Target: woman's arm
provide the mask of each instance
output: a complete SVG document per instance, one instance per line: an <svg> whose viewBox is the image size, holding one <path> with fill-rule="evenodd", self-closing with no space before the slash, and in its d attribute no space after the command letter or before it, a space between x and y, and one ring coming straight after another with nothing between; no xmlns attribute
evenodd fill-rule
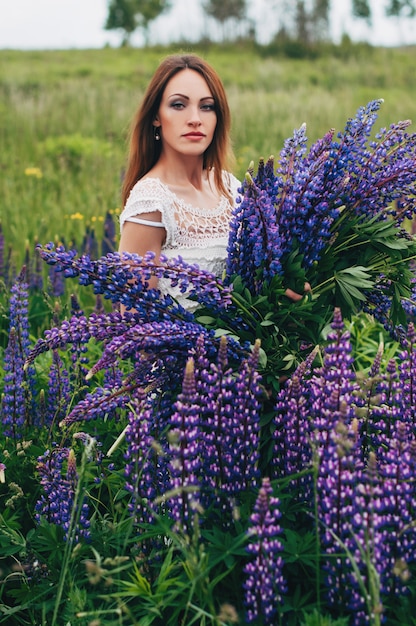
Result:
<svg viewBox="0 0 416 626"><path fill-rule="evenodd" d="M123 225L120 239L119 250L120 253L124 252L133 253L143 256L149 251L154 252L155 256L155 263L158 263L163 243L166 237L166 232L164 226L145 225L127 221ZM142 221L161 222L161 215L159 211L144 214L139 216ZM156 277L152 277L149 282L149 287L153 288L157 288L158 281Z"/></svg>

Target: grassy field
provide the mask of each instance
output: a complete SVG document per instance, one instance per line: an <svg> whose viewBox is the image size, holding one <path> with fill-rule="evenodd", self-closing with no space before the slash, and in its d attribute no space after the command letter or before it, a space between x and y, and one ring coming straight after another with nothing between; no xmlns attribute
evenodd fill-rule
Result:
<svg viewBox="0 0 416 626"><path fill-rule="evenodd" d="M175 48L44 51L0 51L0 133L1 143L0 166L2 182L1 219L6 245L11 246L17 267L23 258L25 245L57 239L78 243L89 224L100 238L102 222L107 211L117 211L119 207L119 191L126 150L126 135L131 117L157 64L166 54L180 51ZM236 174L241 177L251 160L279 153L284 141L298 127L306 121L310 144L333 126L339 131L360 106L375 98L384 98L384 103L376 129L402 119L415 118L416 88L414 81L414 49L374 49L367 46L348 47L308 60L299 60L266 55L264 51L240 47L224 49L216 47L198 48L191 50L204 56L219 72L225 83L233 115L233 140L236 156Z"/></svg>

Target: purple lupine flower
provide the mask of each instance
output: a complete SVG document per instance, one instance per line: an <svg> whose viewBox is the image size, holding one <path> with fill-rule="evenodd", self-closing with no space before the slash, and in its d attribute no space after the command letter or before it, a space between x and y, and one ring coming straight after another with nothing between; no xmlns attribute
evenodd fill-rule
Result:
<svg viewBox="0 0 416 626"><path fill-rule="evenodd" d="M302 158L306 150L306 142L305 127L303 126L294 134L292 151L284 151L277 170L278 181L277 186L278 192L275 201L282 235L281 252L282 256L290 253L296 244L304 257L304 266L308 267L315 261L319 259L322 251L331 237L330 228L338 213L338 208L341 204L337 197L338 187L335 174L342 179L332 161L333 152L332 133L328 134L311 148L309 156Z"/></svg>
<svg viewBox="0 0 416 626"><path fill-rule="evenodd" d="M41 291L43 288L43 278L42 267L43 267L40 256L37 252L37 243L35 246L35 253L33 256L33 262L34 266L33 268L31 284L30 285L31 289L33 289Z"/></svg>
<svg viewBox="0 0 416 626"><path fill-rule="evenodd" d="M216 499L216 495L226 481L223 464L223 458L224 448L223 444L224 420L228 418L231 404L230 400L231 392L226 388L225 380L231 371L229 367L226 352L226 338L222 336L216 364L207 358L206 347L201 334L196 341L194 361L196 390L198 397L205 399L200 404L200 421L204 436L201 442L203 467L201 473L203 480L201 488L201 499L205 508L211 505ZM220 510L223 503L217 502L217 506Z"/></svg>
<svg viewBox="0 0 416 626"><path fill-rule="evenodd" d="M372 373L376 373L377 378L374 390L370 389L369 396L367 401L368 411L367 417L363 425L363 434L364 440L368 442L366 447L377 451L382 446L387 445L388 446L394 431L394 424L401 418L400 413L400 408L402 389L401 381L399 379L396 360L390 359L387 364L386 371L379 374L372 369Z"/></svg>
<svg viewBox="0 0 416 626"><path fill-rule="evenodd" d="M369 414L365 425L373 448L377 450L382 446L389 445L394 429L394 425L398 420L405 424L410 434L414 432L416 421L416 391L415 387L416 367L416 336L414 324L410 323L407 329L406 334L401 340L401 349L397 355L396 360L391 359L387 366L387 371L379 376L374 392L376 401L371 401L369 408Z"/></svg>
<svg viewBox="0 0 416 626"><path fill-rule="evenodd" d="M408 326L406 337L403 341L403 350L398 354L399 372L399 377L401 388L400 401L399 408L402 421L408 424L413 433L416 426L416 332L414 323L410 322Z"/></svg>
<svg viewBox="0 0 416 626"><path fill-rule="evenodd" d="M408 581L397 575L396 568L398 563L405 564L407 569L416 561L416 531L414 524L416 509L415 459L416 441L414 434L409 435L409 430L406 424L398 421L395 426L395 431L388 445L380 447L378 454L378 472L382 486L384 510L383 521L383 532L379 542L381 554L378 568L382 593L386 596L404 595L409 593Z"/></svg>
<svg viewBox="0 0 416 626"><path fill-rule="evenodd" d="M361 616L364 603L358 582L353 576L351 565L346 562L345 546L351 534L351 524L354 513L354 489L363 469L357 432L357 424L346 425L348 409L344 403L343 411L339 412L340 419L329 433L325 446L319 447L319 460L317 482L317 496L318 518L322 525L321 542L324 554L323 561L326 595L329 607L350 606L352 603Z"/></svg>
<svg viewBox="0 0 416 626"><path fill-rule="evenodd" d="M200 474L201 502L204 509L208 509L220 519L223 527L231 522L234 505L239 505L241 494L245 489L255 487L259 477L258 461L259 457L260 387L259 376L256 370L258 357L259 345L255 346L252 356L242 362L238 373L234 375L232 369L229 365L228 341L225 336L221 337L217 358L213 360L208 357L202 334L196 343L194 362L196 389L199 400L199 419L200 429L203 433L200 443L200 451L202 466Z"/></svg>
<svg viewBox="0 0 416 626"><path fill-rule="evenodd" d="M124 253L120 255L115 253L94 261L85 255L77 258L74 250L66 250L61 246L54 249L53 243L38 249L42 257L47 263L55 267L55 271L63 272L65 277L77 277L81 285L93 284L95 294L101 294L114 303L120 303L128 309L134 309L141 317L143 321L154 321L169 320L177 318L190 321L194 319L192 314L177 303L168 295L162 297L158 290L148 288L148 280L153 276L170 280L173 286L178 286L183 293L187 292L189 298L196 299L202 304L227 312L231 304L230 288L224 285L222 281L209 272L199 269L198 266L185 263L180 257L176 259L166 259L162 254L159 265L154 263L154 254L148 253L143 257L133 254Z"/></svg>
<svg viewBox="0 0 416 626"><path fill-rule="evenodd" d="M48 450L38 461L37 470L40 476L40 481L43 492L35 507L36 513L36 519L39 524L44 517L49 523L58 525L62 528L65 540L69 538L69 530L74 531L71 527L71 520L79 519L75 531L74 540L78 541L81 537L89 539L89 531L88 508L85 502L81 503L79 511L73 511L74 506L79 506L75 499L78 478L74 450L66 448L57 448L52 451Z"/></svg>
<svg viewBox="0 0 416 626"><path fill-rule="evenodd" d="M411 288L409 298L402 301L403 308L406 313L408 320L416 324L416 273L414 263L412 268L414 277L411 280ZM412 222L412 227L415 232L412 233L414 237L416 234L416 216Z"/></svg>
<svg viewBox="0 0 416 626"><path fill-rule="evenodd" d="M188 353L193 347L199 336L203 335L209 357L215 355L218 342L211 331L206 331L200 324L179 322L171 323L136 324L139 316L132 314L123 316L116 312L100 316L93 314L87 319L83 316L64 321L59 328L55 328L45 332L45 339L39 340L26 361L30 363L45 350L62 349L72 342L85 344L92 337L105 343L102 357L93 367L88 374L89 379L102 368L106 369L116 367L118 360L129 359L131 372L130 377L126 384L114 389L99 389L85 399L80 407L75 407L74 412L65 419L72 421L83 419L83 410L87 411L90 405L95 417L102 414L102 410L113 409L117 406L124 406L128 392L139 387L158 384L167 376L172 384L172 390L176 389L179 374L184 368ZM239 362L246 352L234 341L230 339L227 345L229 356Z"/></svg>
<svg viewBox="0 0 416 626"><path fill-rule="evenodd" d="M163 495L168 490L169 486L166 446L161 443L160 438L162 434L159 430L155 416L155 406L153 401L149 398L140 401L134 395L130 403L132 409L129 413L129 424L126 431L127 450L125 456L126 489L131 493L131 501L128 508L134 516L136 524L151 523L155 514L162 510L154 504L155 498Z"/></svg>
<svg viewBox="0 0 416 626"><path fill-rule="evenodd" d="M65 292L65 284L63 276L59 273L54 270L53 266L51 266L48 273L49 279L49 287L48 291L55 297L61 297Z"/></svg>
<svg viewBox="0 0 416 626"><path fill-rule="evenodd" d="M52 361L50 369L47 390L47 404L45 414L45 424L48 426L58 423L65 418L67 408L70 404L71 391L70 384L69 375L59 354L58 350L52 350Z"/></svg>
<svg viewBox="0 0 416 626"><path fill-rule="evenodd" d="M309 502L312 494L312 475L302 473L311 466L313 454L311 444L311 422L310 418L311 406L310 402L311 392L311 382L310 377L312 364L319 349L315 348L305 360L298 367L287 383L280 391L276 399L274 420L275 430L273 435L275 443L272 465L274 477L279 478L293 476L293 480L290 484L290 491L302 500Z"/></svg>
<svg viewBox="0 0 416 626"><path fill-rule="evenodd" d="M98 256L98 243L96 239L94 229L87 225L81 246L81 253L95 260Z"/></svg>
<svg viewBox="0 0 416 626"><path fill-rule="evenodd" d="M4 357L4 383L2 405L2 413L3 431L5 436L13 438L14 440L21 439L23 435L23 428L26 422L26 398L24 380L24 362L22 358L17 333L15 327L11 327L9 331L9 338Z"/></svg>
<svg viewBox="0 0 416 626"><path fill-rule="evenodd" d="M89 337L80 333L79 335L74 337L69 347L70 357L72 366L70 369L70 381L72 391L77 390L84 384L88 370L87 366L89 361L87 354ZM71 304L71 319L85 320L85 317L80 305L77 297L75 294L71 294L70 300Z"/></svg>
<svg viewBox="0 0 416 626"><path fill-rule="evenodd" d="M118 364L114 364L107 368L104 373L104 377L103 386L109 389L113 389L116 387L121 387L123 383L123 373L121 369ZM117 412L112 412L109 417L116 420L117 418Z"/></svg>
<svg viewBox="0 0 416 626"><path fill-rule="evenodd" d="M89 421L97 419L106 415L121 407L125 407L128 403L130 399L130 394L137 389L139 383L129 385L124 385L110 389L103 387L97 387L93 393L87 393L85 397L77 402L76 406L71 411L60 423L60 426L68 425L80 421Z"/></svg>
<svg viewBox="0 0 416 626"><path fill-rule="evenodd" d="M24 365L30 349L28 310L28 285L25 280L25 266L12 286L9 306L9 340L5 351L4 368L5 373L4 380L3 422L5 435L17 439L23 437L22 427L31 424L36 421L36 414L34 402L35 390L35 371L32 365L24 369Z"/></svg>
<svg viewBox="0 0 416 626"><path fill-rule="evenodd" d="M171 418L171 429L169 435L169 444L170 458L169 467L171 475L171 488L177 492L170 499L171 512L180 528L191 529L195 513L200 510L200 483L201 455L200 446L201 442L200 419L200 409L196 390L194 364L192 356L187 362L183 381L182 390L175 403L175 409Z"/></svg>
<svg viewBox="0 0 416 626"><path fill-rule="evenodd" d="M45 339L39 340L26 362L31 363L37 356L46 350L64 349L68 344L86 345L91 337L104 342L102 355L96 364L91 368L86 377L88 381L100 370L118 369L120 360L128 361L130 371L122 384L113 387L113 382L106 380L104 388L99 387L85 397L64 420L65 424L85 418L88 412L88 419L95 419L106 412L124 406L128 400L128 394L140 387L152 389L161 384L168 378L172 385L171 394L177 388L179 373L183 370L189 353L193 348L198 338L202 336L206 346L207 353L210 358L216 353L219 340L214 337L213 331L206 331L200 324L180 321L138 324L141 316L134 313L122 315L116 312L102 315L91 314L88 319L79 314L63 322L59 328L54 328L45 332ZM231 338L227 343L228 355L239 363L246 352Z"/></svg>
<svg viewBox="0 0 416 626"><path fill-rule="evenodd" d="M261 289L263 283L282 271L280 260L281 252L281 245L279 229L273 198L266 189L263 189L247 174L246 191L242 203L236 204L230 224L230 233L228 246L227 273L230 277L234 274L238 274L252 293L258 293Z"/></svg>
<svg viewBox="0 0 416 626"><path fill-rule="evenodd" d="M111 212L107 210L106 216L104 221L103 236L101 247L101 255L104 256L107 254L112 253L116 251L116 226Z"/></svg>
<svg viewBox="0 0 416 626"><path fill-rule="evenodd" d="M42 289L43 285L43 280L41 266L41 260L38 254L31 255L30 250L27 244L25 251L25 258L24 263L26 270L26 281L28 284L29 291Z"/></svg>
<svg viewBox="0 0 416 626"><path fill-rule="evenodd" d="M320 445L324 445L335 423L341 419L348 423L356 416L356 407L361 401L357 394L359 388L352 365L353 359L349 332L345 331L340 309L336 308L331 326L332 330L328 335L329 342L325 349L323 366L314 372L311 385L311 413L316 440L320 442ZM347 416L343 414L347 409Z"/></svg>
<svg viewBox="0 0 416 626"><path fill-rule="evenodd" d="M263 395L260 376L257 370L260 350L260 342L256 341L251 355L241 363L238 373L233 377L228 377L234 380L233 396L231 401L233 409L225 426L224 438L225 450L225 466L228 476L228 485L222 485L230 495L237 496L239 491L244 491L257 486L260 475L258 464L259 460L261 399Z"/></svg>
<svg viewBox="0 0 416 626"><path fill-rule="evenodd" d="M244 567L245 579L244 585L246 614L248 624L259 619L264 626L274 626L278 619L279 606L282 602L282 595L286 590L286 584L282 574L283 562L281 555L282 545L278 538L281 533L281 529L278 523L280 513L278 508L279 500L272 495L273 491L269 479L265 477L259 490L253 513L250 518L249 543L247 550L251 557L250 562Z"/></svg>

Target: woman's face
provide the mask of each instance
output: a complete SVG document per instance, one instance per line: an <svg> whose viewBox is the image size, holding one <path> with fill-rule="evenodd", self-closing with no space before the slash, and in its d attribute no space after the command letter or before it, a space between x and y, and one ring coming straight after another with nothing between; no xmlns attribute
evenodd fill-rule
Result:
<svg viewBox="0 0 416 626"><path fill-rule="evenodd" d="M213 138L217 122L216 104L205 80L197 71L189 69L184 69L171 78L165 88L157 116L153 124L160 128L160 132L162 144L162 152L167 153L171 152L187 156L199 156L203 154L211 143Z"/></svg>

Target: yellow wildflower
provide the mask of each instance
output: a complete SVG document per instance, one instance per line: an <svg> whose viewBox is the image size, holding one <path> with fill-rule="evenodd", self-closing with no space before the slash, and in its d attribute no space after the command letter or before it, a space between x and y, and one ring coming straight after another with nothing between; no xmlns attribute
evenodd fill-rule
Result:
<svg viewBox="0 0 416 626"><path fill-rule="evenodd" d="M76 212L72 214L71 213L70 218L73 220L81 220L83 219L83 215L79 212Z"/></svg>
<svg viewBox="0 0 416 626"><path fill-rule="evenodd" d="M35 177L39 179L43 177L43 174L40 168L36 167L29 167L25 169L25 175L27 176L31 176Z"/></svg>

